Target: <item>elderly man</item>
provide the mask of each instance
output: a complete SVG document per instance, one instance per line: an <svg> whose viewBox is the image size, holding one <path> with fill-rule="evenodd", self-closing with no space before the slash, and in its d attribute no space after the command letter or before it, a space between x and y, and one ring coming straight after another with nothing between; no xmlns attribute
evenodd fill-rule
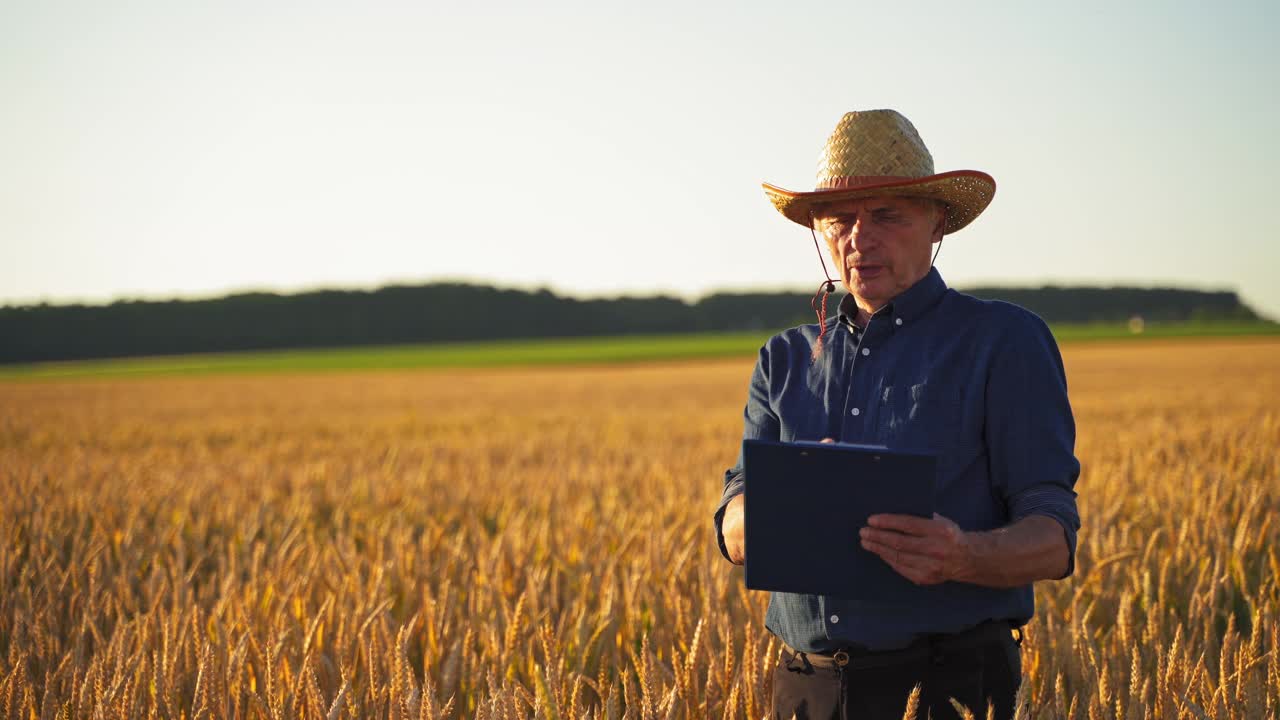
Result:
<svg viewBox="0 0 1280 720"><path fill-rule="evenodd" d="M902 515L873 515L850 543L859 543L913 583L926 587L927 606L877 605L873 587L861 598L772 593L765 625L785 644L773 677L774 714L781 718L900 718L912 687L921 685L920 717L955 717L951 697L984 716L989 702L1001 717L1009 717L1021 675L1019 628L1033 617L1033 581L1070 576L1079 521L1073 488L1079 472L1063 365L1053 337L1041 318L1013 304L976 299L947 288L933 263L932 247L976 218L990 202L996 184L986 173L965 170L935 174L932 158L910 121L891 109L846 113L827 143L815 192L792 192L767 184L763 188L779 211L824 239L847 292L833 317L776 334L760 351L745 406L745 439L865 443L933 453L937 458L935 515L928 519ZM715 523L722 551L732 563L744 563L743 468L739 463L727 472ZM795 519L796 552L825 552L804 545L805 517Z"/></svg>

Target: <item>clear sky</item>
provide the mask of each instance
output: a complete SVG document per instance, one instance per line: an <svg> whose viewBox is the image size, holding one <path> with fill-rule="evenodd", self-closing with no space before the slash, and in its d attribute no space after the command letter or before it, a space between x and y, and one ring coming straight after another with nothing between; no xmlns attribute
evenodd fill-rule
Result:
<svg viewBox="0 0 1280 720"><path fill-rule="evenodd" d="M820 147L843 111L891 107L909 116L932 151L938 171L973 167L993 174L999 187L993 204L975 224L946 240L937 264L950 284L1009 283L1160 284L1238 290L1256 309L1280 318L1280 216L1273 198L1280 146L1280 2L1091 2L1068 3L583 1L459 3L201 2L146 0L124 3L0 0L0 303L210 295L232 290L349 287L456 278L591 294L675 292L689 297L714 288L814 287L822 276L807 233L772 210L758 183L811 190Z"/></svg>

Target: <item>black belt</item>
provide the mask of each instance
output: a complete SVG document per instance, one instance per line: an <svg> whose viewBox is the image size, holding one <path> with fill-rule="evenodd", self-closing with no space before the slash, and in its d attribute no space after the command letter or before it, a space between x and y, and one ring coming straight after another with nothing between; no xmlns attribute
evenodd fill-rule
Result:
<svg viewBox="0 0 1280 720"><path fill-rule="evenodd" d="M942 656L949 652L974 648L998 641L1007 641L1012 635L1020 646L1022 641L1021 629L1013 629L1009 621L987 621L967 630L952 634L925 635L919 638L905 648L885 651L874 651L861 647L841 648L833 651L808 653L798 651L783 643L783 650L792 656L783 659L789 664L797 659L814 666L847 669L862 669L912 663L928 659L941 662Z"/></svg>

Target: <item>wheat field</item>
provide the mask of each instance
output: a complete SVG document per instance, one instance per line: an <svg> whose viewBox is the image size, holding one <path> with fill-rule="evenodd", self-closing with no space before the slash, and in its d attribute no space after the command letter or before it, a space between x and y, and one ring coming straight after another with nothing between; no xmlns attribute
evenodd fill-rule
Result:
<svg viewBox="0 0 1280 720"><path fill-rule="evenodd" d="M740 571L720 558L709 522L725 469L737 453L750 360L616 367L326 373L0 383L0 715L11 718L761 718L767 714L776 643L762 626L767 596L744 590ZM1022 718L1275 718L1280 710L1280 409L1280 341L1234 341L1067 345L1064 351L1077 423L1082 527L1075 576L1037 586L1037 617L1027 630Z"/></svg>

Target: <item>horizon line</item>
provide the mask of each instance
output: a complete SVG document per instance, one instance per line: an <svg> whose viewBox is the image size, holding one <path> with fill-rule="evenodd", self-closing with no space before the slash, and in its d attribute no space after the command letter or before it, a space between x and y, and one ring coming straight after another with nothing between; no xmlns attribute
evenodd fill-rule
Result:
<svg viewBox="0 0 1280 720"><path fill-rule="evenodd" d="M0 300L0 310L36 307L104 307L127 303L205 302L247 295L272 295L287 297L327 292L374 293L385 289L439 285L459 285L535 293L544 291L563 299L591 300L671 298L694 304L714 295L728 295L784 293L805 294L811 292L807 288L794 285L759 285L747 287L722 287L700 292L683 292L668 288L658 288L652 291L623 290L616 292L577 292L556 287L548 283L507 283L462 276L442 276L428 279L391 279L375 284L327 284L307 285L290 288L254 286L235 287L207 293L176 294L154 293L120 294L106 300L81 297ZM1233 293L1244 304L1240 289L1226 285L1203 287L1157 280L1145 282L1093 284L1061 279L1044 279L1037 281L991 280L947 286L965 292L976 289L1023 290L1066 289L1127 290L1169 290L1211 293ZM848 292L837 280L837 294Z"/></svg>

